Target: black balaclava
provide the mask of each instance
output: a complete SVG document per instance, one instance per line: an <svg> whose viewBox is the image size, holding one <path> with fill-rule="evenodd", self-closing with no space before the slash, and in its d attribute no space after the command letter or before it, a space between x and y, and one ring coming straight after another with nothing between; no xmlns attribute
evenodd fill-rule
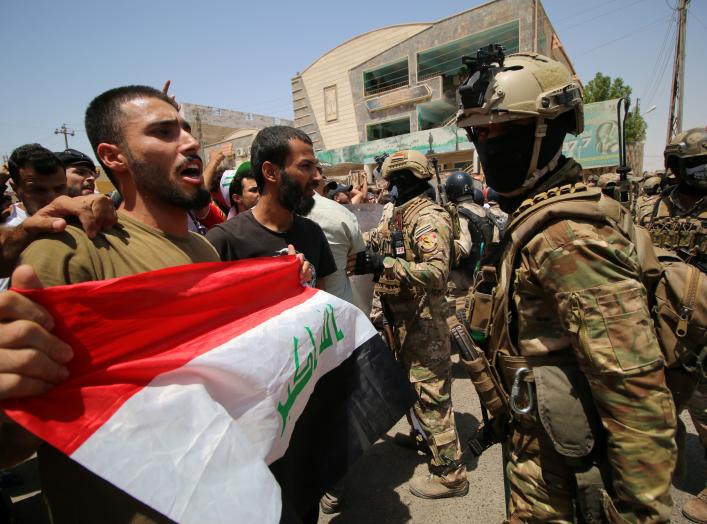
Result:
<svg viewBox="0 0 707 524"><path fill-rule="evenodd" d="M416 177L410 170L400 170L391 174L389 182L388 190L392 200L396 206L403 204L426 191L430 186L426 181Z"/></svg>
<svg viewBox="0 0 707 524"><path fill-rule="evenodd" d="M509 131L497 137L480 141L472 131L471 137L474 142L486 178L487 184L500 194L513 192L522 186L528 174L535 138L535 123L528 125L514 124ZM569 110L555 119L547 121L547 132L541 143L536 169L541 169L551 162L561 148L573 115Z"/></svg>
<svg viewBox="0 0 707 524"><path fill-rule="evenodd" d="M703 196L707 193L707 158L703 156L685 159L681 159L670 163L671 170L676 173L679 179L679 191L686 193L691 193Z"/></svg>

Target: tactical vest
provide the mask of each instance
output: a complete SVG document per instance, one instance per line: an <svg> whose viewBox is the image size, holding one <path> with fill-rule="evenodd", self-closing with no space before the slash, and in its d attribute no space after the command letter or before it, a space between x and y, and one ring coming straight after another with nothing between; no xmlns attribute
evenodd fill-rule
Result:
<svg viewBox="0 0 707 524"><path fill-rule="evenodd" d="M483 342L492 365L496 367L505 386L505 395L510 397L517 378L518 369L525 368L529 370L523 378L524 383L535 382L535 368L561 367L569 369L578 367L571 349L536 357L523 357L516 346L511 329L515 313L512 300L514 276L523 247L533 238L551 223L566 219L576 219L608 225L631 241L635 246L640 269L640 278L647 291L648 300L657 336L667 368L680 371L687 370L693 380L703 365L707 350L707 277L693 266L683 263L676 257L662 250L654 250L647 230L632 223L630 214L621 204L603 195L600 190L580 183L551 189L524 202L512 216L504 237L504 250L496 266L485 266L480 272L468 300L469 304L466 318L475 340ZM668 384L677 398L689 396L693 382L679 392L672 388L678 383Z"/></svg>
<svg viewBox="0 0 707 524"><path fill-rule="evenodd" d="M589 382L579 368L571 348L536 357L521 356L510 331L514 314L512 299L514 276L524 246L551 223L566 219L576 219L608 225L631 240L636 248L642 281L646 287L658 338L668 367L682 374L686 355L707 344L707 306L703 297L707 296L707 278L694 267L684 263L666 264L659 261L646 230L633 225L630 213L619 202L602 195L601 191L579 183L551 189L524 202L512 216L504 237L504 250L497 265L482 268L471 299L469 315L473 338L483 342L492 367L493 383L503 385L500 394L490 396L499 401L485 405L498 418L512 418L520 427L543 428L558 453L575 475L578 510L580 514L594 516L589 521L605 522L603 501L605 461L593 451L603 448L596 443L605 437L598 411L594 406ZM666 371L666 380L679 405L681 399L689 398L695 382L695 375L681 375L671 384ZM682 392L673 390L671 386L682 388ZM692 364L700 359L693 355ZM706 357L704 348L699 357Z"/></svg>
<svg viewBox="0 0 707 524"><path fill-rule="evenodd" d="M480 216L460 205L458 208L458 213L468 220L468 229L471 239L471 251L467 259L464 263L464 267L470 272L474 272L477 268L477 264L481 261L488 249L492 247L494 228L494 224L488 216L488 212L485 216Z"/></svg>
<svg viewBox="0 0 707 524"><path fill-rule="evenodd" d="M414 252L412 248L410 235L407 230L411 225L414 218L425 209L436 204L425 198L417 197L406 204L395 208L390 218L379 226L378 233L381 245L380 253L385 257L402 258L409 262L415 262ZM423 293L411 286L402 284L398 278L390 278L384 270L375 286L374 291L382 295L404 298L411 298ZM393 243L393 237L395 233L401 233L404 252L397 252Z"/></svg>
<svg viewBox="0 0 707 524"><path fill-rule="evenodd" d="M654 205L648 222L643 224L648 230L655 246L675 252L686 262L697 265L703 272L707 272L707 206L694 216L684 215L679 217L668 195L657 199Z"/></svg>

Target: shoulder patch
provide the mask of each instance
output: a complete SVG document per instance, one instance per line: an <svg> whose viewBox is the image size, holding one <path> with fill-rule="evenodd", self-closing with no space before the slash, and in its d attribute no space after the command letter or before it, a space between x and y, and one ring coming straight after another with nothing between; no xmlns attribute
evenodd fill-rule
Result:
<svg viewBox="0 0 707 524"><path fill-rule="evenodd" d="M415 240L418 240L419 238L427 233L431 232L434 228L435 227L431 224L427 224L415 231Z"/></svg>
<svg viewBox="0 0 707 524"><path fill-rule="evenodd" d="M423 253L429 253L435 251L437 248L438 240L438 236L436 232L432 232L424 234L417 239L417 243L419 244L420 248Z"/></svg>

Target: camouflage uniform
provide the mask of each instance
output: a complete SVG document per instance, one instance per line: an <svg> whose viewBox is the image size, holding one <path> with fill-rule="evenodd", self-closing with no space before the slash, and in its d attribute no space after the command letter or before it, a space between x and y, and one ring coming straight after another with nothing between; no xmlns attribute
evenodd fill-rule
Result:
<svg viewBox="0 0 707 524"><path fill-rule="evenodd" d="M480 249L473 242L469 227L469 220L463 211L458 211L460 227L460 238L454 241L455 245L455 253L457 260L455 267L451 272L448 287L448 292L450 311L450 317L448 321L450 325L456 322L455 313L464 309L464 302L469 289L473 283L473 276L480 260L474 248ZM494 246L500 242L500 231L492 219L488 218L488 214L492 214L495 220L500 223L505 223L505 215L498 207L487 209L470 199L465 199L457 202L457 207L462 209L479 217L483 226L488 228L489 242L484 245L484 256Z"/></svg>
<svg viewBox="0 0 707 524"><path fill-rule="evenodd" d="M462 108L456 120L474 142L488 182L504 199L502 204L517 211L509 219L510 240L497 266L492 312L484 347L496 368L511 400L509 454L506 470L510 491L509 522L668 522L671 514L670 483L676 459L675 441L676 415L671 394L666 385L661 350L653 328L635 247L619 229L601 220L571 219L571 201L566 200L565 215L543 214L543 201L588 190L595 202L628 221L626 209L580 184L580 165L560 156L565 133L580 134L583 129L582 90L565 66L549 58L526 52L504 57L497 47L482 48L475 62L469 62L469 78L460 88ZM530 158L502 154L512 138L518 151L533 151ZM483 272L484 278L494 274L492 268ZM540 164L542 147L548 153ZM518 119L531 125L516 125Z"/></svg>
<svg viewBox="0 0 707 524"><path fill-rule="evenodd" d="M489 344L504 348L515 346L520 355L533 358L571 353L592 394L594 416L598 416L605 431L597 430L597 443L592 458L612 480L603 488L611 494L603 501L611 522L621 522L620 517L629 522L668 522L671 510L669 488L676 457L674 440L676 420L672 397L665 383L660 347L653 331L644 288L640 280L637 256L634 245L617 231L608 226L570 220L554 222L522 248L520 264L514 272L512 302L516 318L517 340L492 339ZM507 471L511 487L510 522L573 522L576 500L576 475L568 460L557 452L547 431L537 420L519 417L514 423L510 441L512 451ZM533 192L531 198L548 188L579 180L579 165L568 159L566 164L544 185ZM598 453L604 447L609 451Z"/></svg>
<svg viewBox="0 0 707 524"><path fill-rule="evenodd" d="M432 466L445 466L447 458L457 462L461 457L460 446L455 426L451 397L451 368L450 345L445 319L447 310L444 297L449 273L452 232L450 218L446 211L420 195L384 215L377 229L366 234L370 249L385 255L383 272L376 286L376 292L389 310L398 343L397 352L420 398L414 407L414 414L426 436L433 454ZM399 226L404 236L406 257L393 257L391 232ZM463 467L456 475L464 477Z"/></svg>
<svg viewBox="0 0 707 524"><path fill-rule="evenodd" d="M661 195L656 195L643 200L641 206L637 209L636 222L649 230L652 239L655 245L662 248L677 252L686 262L695 264L705 273L707 266L707 197L702 198L689 208L684 208L679 199L679 186L674 186Z"/></svg>
<svg viewBox="0 0 707 524"><path fill-rule="evenodd" d="M694 264L703 272L707 272L707 195L703 197L689 207L683 205L680 198L680 186L674 186L663 193L646 199L637 211L636 222L648 230L655 245L662 248L677 252L686 262ZM666 150L666 157L673 148L676 156L703 156L707 163L707 134L703 128L684 132L676 136ZM704 447L707 451L707 384L701 382L687 405L688 410ZM678 406L679 410L685 406Z"/></svg>

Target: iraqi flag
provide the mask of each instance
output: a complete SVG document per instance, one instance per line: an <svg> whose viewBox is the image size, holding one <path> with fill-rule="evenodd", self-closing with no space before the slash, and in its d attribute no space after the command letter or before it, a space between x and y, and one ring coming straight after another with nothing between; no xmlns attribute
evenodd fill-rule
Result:
<svg viewBox="0 0 707 524"><path fill-rule="evenodd" d="M22 292L51 311L57 324L55 332L74 348L75 357L69 365L70 378L42 396L6 402L1 406L11 418L94 473L177 522L269 522L288 521L282 514L303 514L314 508L319 498L373 442L393 426L416 398L409 382L364 314L356 307L329 294L298 285L298 263L292 256L227 263L208 263L166 269L116 279Z"/></svg>

